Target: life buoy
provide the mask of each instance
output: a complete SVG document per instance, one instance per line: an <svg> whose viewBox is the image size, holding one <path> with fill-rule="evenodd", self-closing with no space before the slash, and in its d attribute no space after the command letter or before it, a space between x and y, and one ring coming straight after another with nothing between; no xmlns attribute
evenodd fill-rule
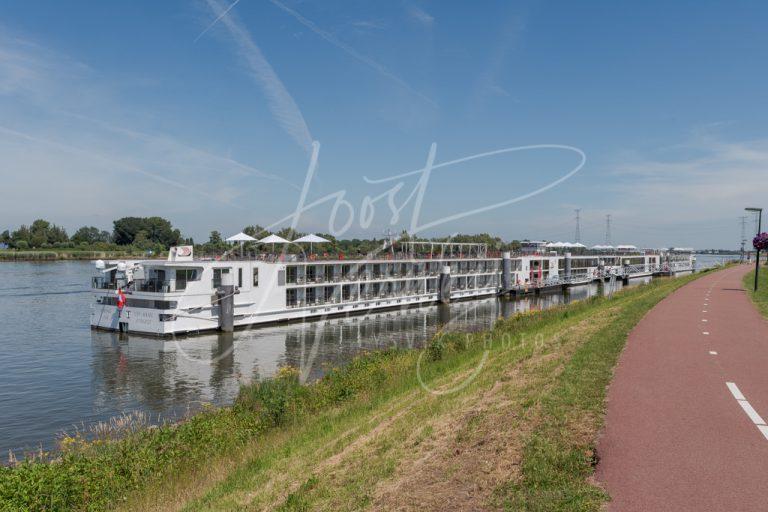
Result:
<svg viewBox="0 0 768 512"><path fill-rule="evenodd" d="M125 295L122 290L123 289L119 289L117 293L117 306L118 310L122 310L124 307L126 303L126 299Z"/></svg>

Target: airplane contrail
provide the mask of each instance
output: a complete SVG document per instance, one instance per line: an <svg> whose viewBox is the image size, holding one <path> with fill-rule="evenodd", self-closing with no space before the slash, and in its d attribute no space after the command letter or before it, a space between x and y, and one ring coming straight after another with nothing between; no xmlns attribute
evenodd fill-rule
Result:
<svg viewBox="0 0 768 512"><path fill-rule="evenodd" d="M227 10L216 0L207 0L208 4L217 16L217 20L225 25L237 46L241 57L245 62L252 76L259 84L267 97L270 109L280 125L307 153L311 152L313 140L306 122L298 106L291 95L261 51L252 39L249 33L229 12L232 6Z"/></svg>
<svg viewBox="0 0 768 512"><path fill-rule="evenodd" d="M412 93L428 102L434 106L437 106L436 102L424 94L416 90L402 79L387 69L386 67L372 59L360 53L348 44L341 41L333 34L320 28L313 22L305 17L295 10L289 7L278 0L270 0L271 3L293 17L300 23L325 40L348 54L387 78L395 82Z"/></svg>

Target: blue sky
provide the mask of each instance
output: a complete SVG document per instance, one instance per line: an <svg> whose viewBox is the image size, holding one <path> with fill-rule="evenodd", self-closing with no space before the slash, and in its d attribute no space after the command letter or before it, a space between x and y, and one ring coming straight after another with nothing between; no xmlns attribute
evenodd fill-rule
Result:
<svg viewBox="0 0 768 512"><path fill-rule="evenodd" d="M72 230L86 223L110 229L112 219L126 215L163 215L200 241L214 228L229 235L250 224L270 225L294 212L306 177L313 140L320 143L318 166L307 190L307 202L332 194L341 199L334 214L332 199L302 214L299 230L327 232L334 228L340 236L381 236L382 230L412 228L417 175L377 184L364 181L422 169L434 142L436 163L507 148L547 145L478 159L432 171L416 225L435 224L424 235L488 231L506 238L574 239L574 208L582 208L582 237L586 243L603 243L605 214L612 214L612 242L654 246L678 245L736 247L743 206L762 205L768 191L767 97L768 5L758 2L588 2L339 2L308 0L193 0L158 2L4 2L0 8L0 229L45 216ZM553 183L578 167L586 154L584 166L566 180L528 199L460 218L457 214L522 196ZM402 211L396 217L387 205L386 193ZM381 196L371 211L364 198Z"/></svg>

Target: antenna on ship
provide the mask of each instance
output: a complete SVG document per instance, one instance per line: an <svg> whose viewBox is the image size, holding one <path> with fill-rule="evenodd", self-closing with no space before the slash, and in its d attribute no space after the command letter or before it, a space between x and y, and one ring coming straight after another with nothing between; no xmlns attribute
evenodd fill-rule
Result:
<svg viewBox="0 0 768 512"><path fill-rule="evenodd" d="M606 218L605 243L605 245L612 245L611 242L611 215L607 213Z"/></svg>
<svg viewBox="0 0 768 512"><path fill-rule="evenodd" d="M581 241L580 219L580 216L581 208L578 208L574 210L576 215L576 228L574 240L575 243L580 243Z"/></svg>

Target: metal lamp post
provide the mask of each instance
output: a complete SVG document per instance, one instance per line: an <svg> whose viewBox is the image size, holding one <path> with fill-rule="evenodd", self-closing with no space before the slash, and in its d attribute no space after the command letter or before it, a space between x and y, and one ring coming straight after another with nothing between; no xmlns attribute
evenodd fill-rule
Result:
<svg viewBox="0 0 768 512"><path fill-rule="evenodd" d="M760 249L756 247L756 264L754 286L755 293L758 289L759 261L760 263ZM757 236L761 233L762 227L761 229L762 213L762 208L753 208L746 208L745 211L756 213L758 217L758 229Z"/></svg>

